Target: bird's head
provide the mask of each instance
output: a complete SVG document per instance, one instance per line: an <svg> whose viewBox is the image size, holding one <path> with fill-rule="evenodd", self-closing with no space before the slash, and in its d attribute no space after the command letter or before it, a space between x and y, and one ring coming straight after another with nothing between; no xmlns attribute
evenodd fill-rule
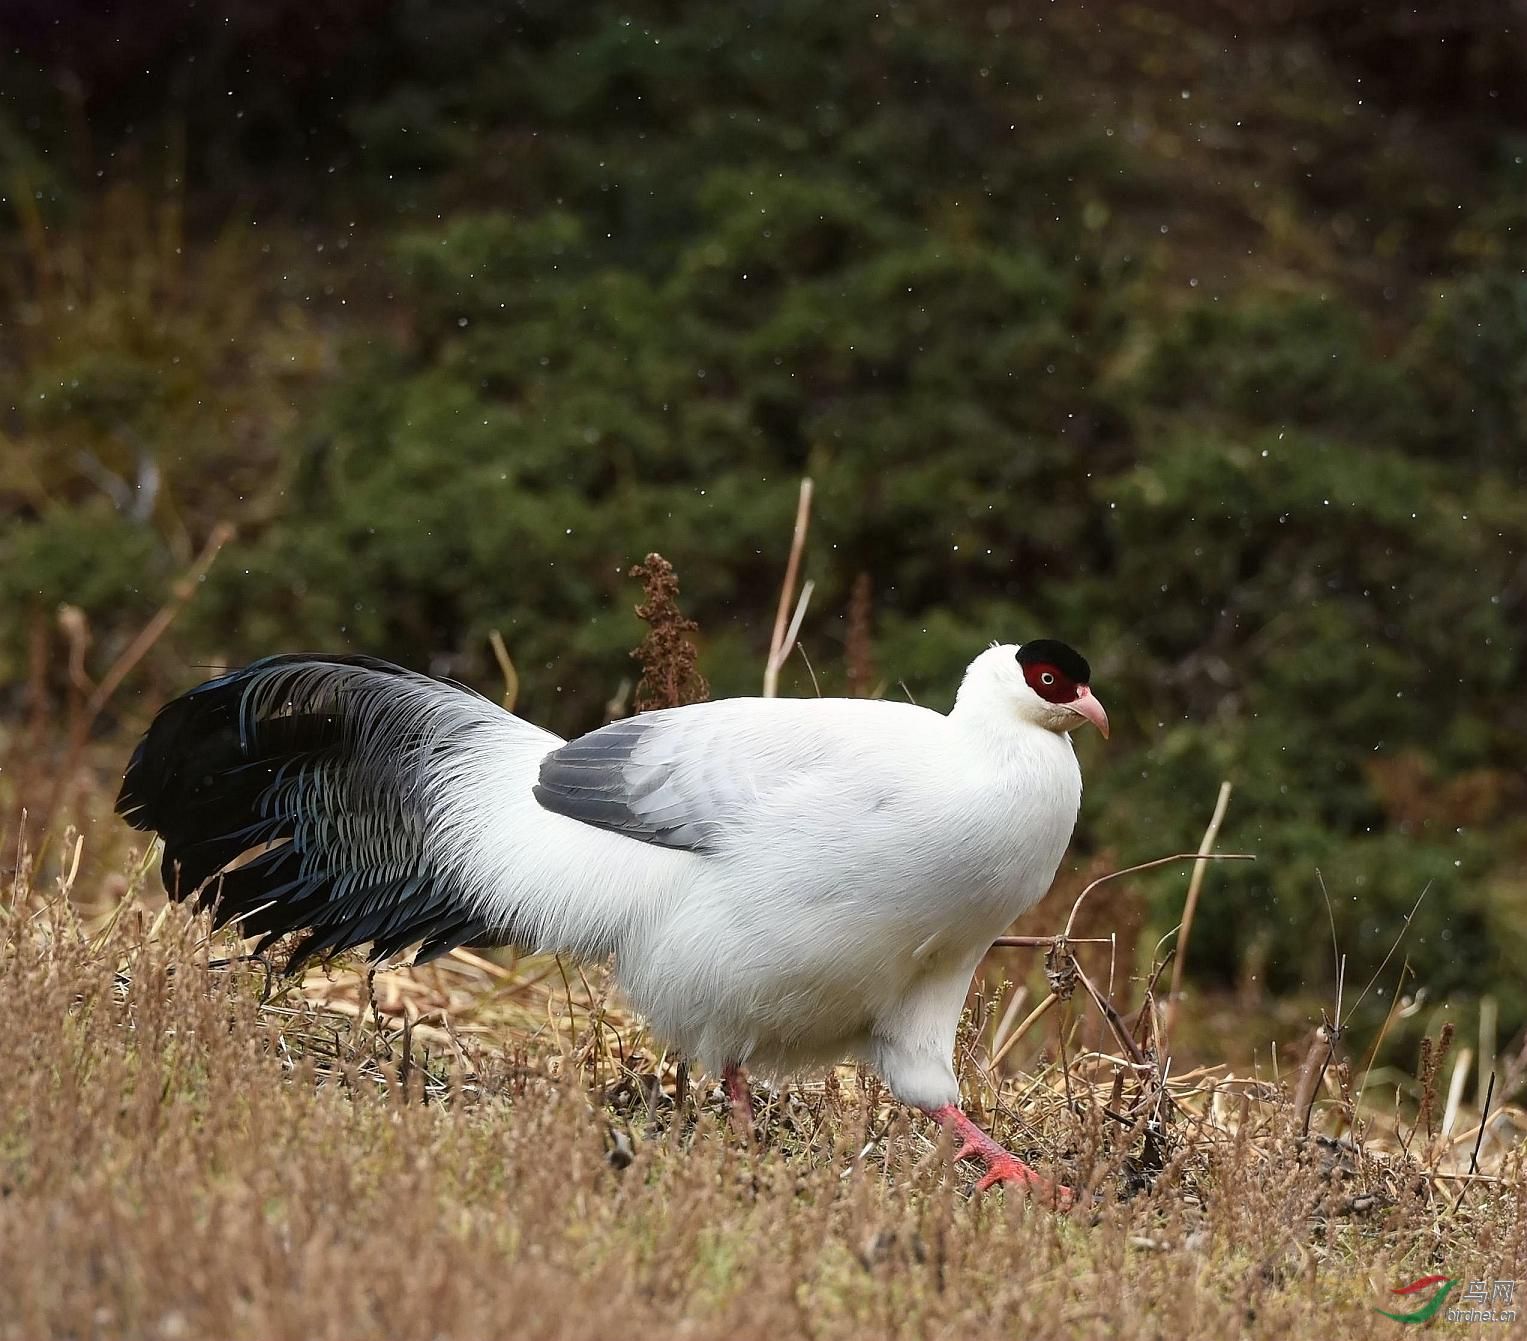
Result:
<svg viewBox="0 0 1527 1341"><path fill-rule="evenodd" d="M1035 639L1021 645L995 644L979 655L968 669L958 693L958 703L1007 717L1015 714L1021 720L1057 733L1068 733L1090 721L1106 739L1109 734L1108 716L1090 688L1090 668L1086 660L1067 644L1051 639Z"/></svg>

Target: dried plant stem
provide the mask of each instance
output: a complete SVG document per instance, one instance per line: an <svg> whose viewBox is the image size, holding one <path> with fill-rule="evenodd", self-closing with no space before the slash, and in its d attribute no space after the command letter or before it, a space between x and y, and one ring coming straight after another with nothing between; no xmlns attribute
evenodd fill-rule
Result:
<svg viewBox="0 0 1527 1341"><path fill-rule="evenodd" d="M1074 904L1063 934L1067 939L1071 939L1071 932L1077 913L1087 896L1096 888L1102 884L1115 879L1181 861L1242 860L1255 860L1254 854L1238 853L1223 854L1194 852L1190 853L1179 853L1142 863L1106 874L1091 882L1082 890Z"/></svg>
<svg viewBox="0 0 1527 1341"><path fill-rule="evenodd" d="M1489 1107L1485 1087L1486 1077L1489 1076L1489 1085L1493 1088L1496 1069L1496 1035L1498 1015L1498 1005L1494 994L1485 993L1479 1001L1479 1048L1478 1052L1479 1102L1481 1109Z"/></svg>
<svg viewBox="0 0 1527 1341"><path fill-rule="evenodd" d="M1363 1098L1365 1094L1374 1064L1392 1024L1400 1008L1403 985L1409 966L1407 958L1403 963L1388 1009L1381 1027L1370 1048L1363 1069L1363 1079L1356 1093L1354 1101L1354 1123Z"/></svg>
<svg viewBox="0 0 1527 1341"><path fill-rule="evenodd" d="M1150 1066L1149 1061L1130 1033L1125 1022L1111 1002L1101 994L1077 963L1075 969L1076 977L1092 999L1108 1023L1117 1040L1132 1061L1141 1066Z"/></svg>
<svg viewBox="0 0 1527 1341"><path fill-rule="evenodd" d="M1293 1096L1293 1111L1301 1116L1301 1133L1307 1135L1311 1125L1314 1105L1318 1097L1328 1069L1335 1056L1336 1043L1334 1035L1323 1026L1314 1030L1298 1075Z"/></svg>
<svg viewBox="0 0 1527 1341"><path fill-rule="evenodd" d="M186 573L173 587L170 598L144 627L135 639L110 668L96 687L85 707L85 725L88 730L122 682L166 631L190 601L223 547L234 537L235 529L229 522L219 522L212 530L202 549Z"/></svg>
<svg viewBox="0 0 1527 1341"><path fill-rule="evenodd" d="M1049 993L1001 1043L988 1062L987 1071L993 1075L1004 1058L1029 1031L1055 1004L1060 999L1053 993Z"/></svg>
<svg viewBox="0 0 1527 1341"><path fill-rule="evenodd" d="M794 635L790 629L798 631L810 590L803 591L800 603L795 603L795 590L809 525L813 486L809 476L801 482L796 516L785 576L781 588L764 676L762 693L764 697L776 697L779 671L787 658ZM792 608L796 617L791 619Z"/></svg>
<svg viewBox="0 0 1527 1341"><path fill-rule="evenodd" d="M125 679L163 635L193 597L221 550L235 534L232 524L220 522L213 528L201 550L187 571L172 587L169 598L146 624L94 687L71 724L64 757L45 811L45 831L37 855L40 861L47 851L62 812L67 807L77 775L79 763L91 730L102 711Z"/></svg>
<svg viewBox="0 0 1527 1341"><path fill-rule="evenodd" d="M513 712L516 706L520 685L519 675L509 654L504 639L498 629L492 629L489 635L490 646L505 684L505 689L502 699L502 705L506 711Z"/></svg>
<svg viewBox="0 0 1527 1341"><path fill-rule="evenodd" d="M1468 1174L1460 1189L1452 1208L1453 1213L1458 1210L1469 1187L1468 1179L1476 1176L1478 1168L1478 1160L1486 1130L1489 1123L1491 1102L1496 1081L1496 1071L1490 1070L1488 1083L1481 1104L1481 1116L1475 1141L1471 1156Z"/></svg>
<svg viewBox="0 0 1527 1341"><path fill-rule="evenodd" d="M784 641L778 652L778 660L780 667L787 660L799 634L800 628L814 591L814 582L808 578L802 585L801 591L785 635Z"/></svg>
<svg viewBox="0 0 1527 1341"><path fill-rule="evenodd" d="M1093 881L1082 890L1074 903L1064 931L1056 936L1007 936L994 939L993 948L1045 948L1052 956L1064 950L1067 965L1087 991L1133 1061L1144 1064L1145 1055L1129 1035L1126 1024L1111 1003L1093 984L1070 953L1069 946L1075 944L1109 944L1112 937L1072 939L1070 933L1080 906L1093 889L1108 880L1178 861L1191 860L1202 863L1211 860L1253 860L1252 854L1215 854L1202 851L1195 853L1178 853L1107 874ZM989 1070L994 1068L1027 1031L1061 996L1052 992L997 1049L989 1064ZM1216 810L1216 821L1223 816L1223 804L1228 798L1228 783L1221 791L1222 805ZM1155 983L1168 961L1164 961L1157 968L1148 991L1154 991ZM1218 825L1212 822L1205 844L1210 846Z"/></svg>
<svg viewBox="0 0 1527 1341"><path fill-rule="evenodd" d="M1166 1005L1166 1020L1168 1033L1175 1020L1176 1007L1180 994L1190 935L1205 873L1208 867L1207 859L1212 852L1227 809L1232 790L1232 784L1227 779L1221 783L1215 807L1200 844L1190 880L1177 945L1177 954Z"/></svg>
<svg viewBox="0 0 1527 1341"><path fill-rule="evenodd" d="M1427 1036L1421 1039L1421 1054L1418 1078L1421 1089L1417 1127L1424 1121L1429 1146L1435 1140L1437 1133L1435 1122L1436 1081L1443 1059L1450 1049L1456 1029L1450 1020L1442 1024L1436 1044Z"/></svg>
<svg viewBox="0 0 1527 1341"><path fill-rule="evenodd" d="M1364 988L1358 999L1347 1012L1347 1020L1351 1019L1386 967L1393 954L1401 944L1411 922L1431 887L1430 880L1424 887L1407 915L1397 936L1385 957Z"/></svg>
<svg viewBox="0 0 1527 1341"><path fill-rule="evenodd" d="M1028 988L1020 984L1007 998L1000 1018L992 1031L992 1046L988 1053L994 1052L1007 1036L1011 1026L1023 1010L1028 998ZM1011 984L1004 981L999 988L999 992Z"/></svg>
<svg viewBox="0 0 1527 1341"><path fill-rule="evenodd" d="M1456 1054L1454 1067L1450 1078L1440 1133L1443 1139L1450 1137L1457 1118L1468 1076L1473 1060L1473 1050L1467 1047L1461 1047Z"/></svg>
<svg viewBox="0 0 1527 1341"><path fill-rule="evenodd" d="M1057 938L1053 936L1003 936L993 941L992 948L1036 948L1051 949ZM1092 938L1067 938L1071 944L1112 944L1113 937L1094 937Z"/></svg>

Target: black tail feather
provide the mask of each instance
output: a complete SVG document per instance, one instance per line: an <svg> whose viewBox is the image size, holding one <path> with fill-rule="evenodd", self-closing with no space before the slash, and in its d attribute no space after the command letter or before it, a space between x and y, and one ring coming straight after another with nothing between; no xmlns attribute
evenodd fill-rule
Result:
<svg viewBox="0 0 1527 1341"><path fill-rule="evenodd" d="M372 658L300 656L272 657L207 682L164 706L128 763L116 809L133 826L164 838L163 880L170 897L214 910L214 926L236 923L264 951L287 933L306 932L286 964L292 973L311 960L369 943L379 959L422 941L419 959L432 958L457 945L494 940L491 927L451 876L427 869L420 830L423 820L406 779L387 772L391 757L362 745L375 721L424 687L441 695L470 693Z"/></svg>

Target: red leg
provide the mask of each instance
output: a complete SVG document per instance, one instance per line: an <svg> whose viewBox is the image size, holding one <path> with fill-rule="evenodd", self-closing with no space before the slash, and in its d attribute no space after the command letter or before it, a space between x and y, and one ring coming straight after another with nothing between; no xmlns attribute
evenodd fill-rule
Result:
<svg viewBox="0 0 1527 1341"><path fill-rule="evenodd" d="M753 1113L751 1093L747 1077L741 1066L735 1063L724 1067L723 1082L729 1105L731 1122L737 1133L751 1139L753 1134Z"/></svg>
<svg viewBox="0 0 1527 1341"><path fill-rule="evenodd" d="M977 1184L977 1191L984 1191L1000 1182L1017 1183L1063 1209L1071 1205L1073 1197L1071 1190L1063 1185L1051 1183L1022 1161L1005 1149L971 1120L957 1105L949 1104L929 1111L929 1115L945 1126L960 1143L953 1158L957 1161L972 1157L979 1158L986 1165L986 1172Z"/></svg>

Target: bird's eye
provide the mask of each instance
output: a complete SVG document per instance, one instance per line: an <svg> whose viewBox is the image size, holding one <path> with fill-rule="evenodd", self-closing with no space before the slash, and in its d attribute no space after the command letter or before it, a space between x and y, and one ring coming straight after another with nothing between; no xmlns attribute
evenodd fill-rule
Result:
<svg viewBox="0 0 1527 1341"><path fill-rule="evenodd" d="M1040 677L1042 683L1047 686L1055 684L1055 676L1049 672L1043 672Z"/></svg>

